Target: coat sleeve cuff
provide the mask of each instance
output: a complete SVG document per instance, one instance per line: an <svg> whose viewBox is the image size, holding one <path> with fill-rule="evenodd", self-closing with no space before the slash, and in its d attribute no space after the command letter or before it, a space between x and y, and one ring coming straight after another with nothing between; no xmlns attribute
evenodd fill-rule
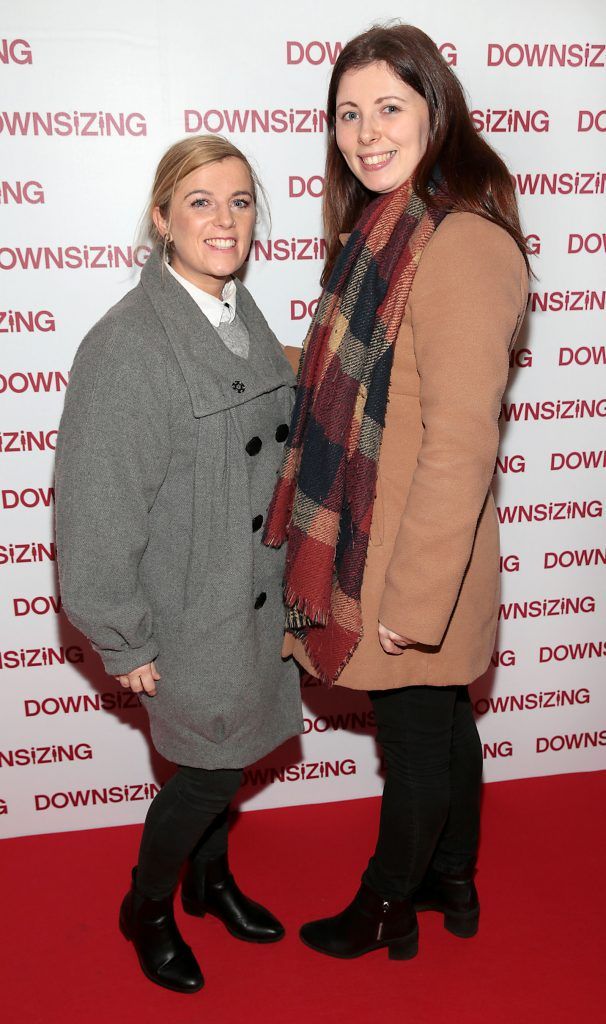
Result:
<svg viewBox="0 0 606 1024"><path fill-rule="evenodd" d="M379 620L383 626L424 646L440 647L448 625L449 616L440 615L440 621L430 622L420 616L418 611L410 607L404 602L387 586L384 591L379 610Z"/></svg>
<svg viewBox="0 0 606 1024"><path fill-rule="evenodd" d="M106 672L110 675L114 676L126 674L141 666L149 663L155 660L160 652L156 640L150 639L146 644L137 648L128 648L120 651L110 650L101 650L95 647L103 662Z"/></svg>

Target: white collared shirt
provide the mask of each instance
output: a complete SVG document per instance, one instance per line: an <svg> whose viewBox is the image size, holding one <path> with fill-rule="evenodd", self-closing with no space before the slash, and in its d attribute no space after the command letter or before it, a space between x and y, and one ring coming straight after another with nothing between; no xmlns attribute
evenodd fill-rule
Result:
<svg viewBox="0 0 606 1024"><path fill-rule="evenodd" d="M186 279L175 271L171 265L167 263L166 265L169 271L190 295L214 328L222 324L232 324L236 315L236 285L233 278L227 281L223 289L221 299L216 298Z"/></svg>

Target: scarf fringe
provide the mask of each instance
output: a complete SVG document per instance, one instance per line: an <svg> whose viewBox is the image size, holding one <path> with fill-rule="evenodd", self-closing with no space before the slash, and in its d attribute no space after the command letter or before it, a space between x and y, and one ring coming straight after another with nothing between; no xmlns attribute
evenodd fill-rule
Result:
<svg viewBox="0 0 606 1024"><path fill-rule="evenodd" d="M299 638L304 648L306 655L311 663L317 678L325 685L332 689L339 677L349 663L355 652L363 636L363 628L352 645L343 657L336 670L333 670L330 675L326 671L321 665L310 648L307 641L308 639L307 633Z"/></svg>
<svg viewBox="0 0 606 1024"><path fill-rule="evenodd" d="M265 533L263 537L263 545L273 548L279 548L284 544L287 539L288 534L286 528L281 528L283 529L275 530L270 533Z"/></svg>
<svg viewBox="0 0 606 1024"><path fill-rule="evenodd" d="M308 621L311 627L327 625L329 615L329 610L321 608L310 600L296 593L292 586L285 582L284 587L284 596L285 602L288 608L304 616Z"/></svg>

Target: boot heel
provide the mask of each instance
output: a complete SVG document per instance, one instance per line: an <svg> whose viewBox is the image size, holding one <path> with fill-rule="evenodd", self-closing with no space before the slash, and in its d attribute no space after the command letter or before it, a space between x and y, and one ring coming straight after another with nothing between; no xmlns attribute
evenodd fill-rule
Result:
<svg viewBox="0 0 606 1024"><path fill-rule="evenodd" d="M184 912L192 916L203 918L206 914L206 908L198 902L182 894L181 901Z"/></svg>
<svg viewBox="0 0 606 1024"><path fill-rule="evenodd" d="M445 913L444 920L444 927L452 934L460 938L470 938L476 935L479 925L479 910L475 910L468 913Z"/></svg>
<svg viewBox="0 0 606 1024"><path fill-rule="evenodd" d="M132 941L132 937L128 928L123 910L121 908L119 916L119 928L124 938L128 941Z"/></svg>
<svg viewBox="0 0 606 1024"><path fill-rule="evenodd" d="M400 960L406 960L414 958L418 952L418 928L409 935L403 938L390 941L388 945L388 955L389 959Z"/></svg>

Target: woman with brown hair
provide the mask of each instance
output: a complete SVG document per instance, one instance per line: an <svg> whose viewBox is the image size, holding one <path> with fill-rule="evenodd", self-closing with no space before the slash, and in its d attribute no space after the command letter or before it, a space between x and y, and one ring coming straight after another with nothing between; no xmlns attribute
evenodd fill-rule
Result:
<svg viewBox="0 0 606 1024"><path fill-rule="evenodd" d="M369 691L387 767L378 840L354 901L339 915L305 924L300 933L305 944L331 956L354 957L386 945L392 958L414 957L418 941L416 910L441 910L448 930L466 938L478 930L479 904L473 878L477 853L482 752L466 686L488 667L494 643L499 601L498 523L490 487L497 451L500 405L508 374L508 356L524 314L527 296L527 259L510 176L503 162L475 132L460 84L429 37L414 26L375 27L346 44L335 65L327 98L329 134L323 213L328 250L323 293L304 346L295 408L280 477L268 516L265 541L276 546L288 539L285 590L288 608L286 652L324 682Z"/></svg>
<svg viewBox="0 0 606 1024"><path fill-rule="evenodd" d="M150 804L131 888L121 904L120 923L150 981L179 992L196 992L203 984L201 969L174 922L172 899L182 865L187 862L181 898L186 913L217 916L237 939L272 943L285 933L276 917L241 893L228 866L228 807L241 782L242 769L303 728L297 671L279 657L284 615L281 588L283 556L261 545L261 528L275 481L294 399L294 373L248 290L234 276L247 258L256 218L258 182L247 158L225 138L201 136L182 140L167 151L157 168L148 215L153 250L137 285L93 327L78 350L72 370L59 435L56 470L57 534L62 601L70 620L89 637L109 673L140 696L149 714L155 748L179 767Z"/></svg>

